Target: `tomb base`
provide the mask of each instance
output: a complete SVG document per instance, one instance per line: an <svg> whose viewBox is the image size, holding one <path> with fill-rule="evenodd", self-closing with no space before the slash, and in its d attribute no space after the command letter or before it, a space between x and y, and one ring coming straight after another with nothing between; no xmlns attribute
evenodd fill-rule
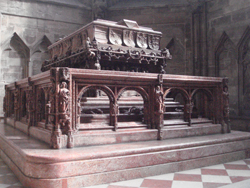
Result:
<svg viewBox="0 0 250 188"><path fill-rule="evenodd" d="M47 144L32 138L8 125L1 123L0 126L1 131L0 138L1 156L25 187L44 188L51 188L80 187L107 183L173 172L180 171L242 159L250 157L250 133L234 131L228 134L216 134L201 136L196 136L163 140L159 141L155 140L139 142L112 144L81 147L77 147L70 149L52 150Z"/></svg>

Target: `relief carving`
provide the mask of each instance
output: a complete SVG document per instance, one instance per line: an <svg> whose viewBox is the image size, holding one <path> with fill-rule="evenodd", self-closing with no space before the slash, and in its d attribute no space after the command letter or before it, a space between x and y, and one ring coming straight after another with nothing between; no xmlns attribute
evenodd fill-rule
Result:
<svg viewBox="0 0 250 188"><path fill-rule="evenodd" d="M19 98L20 96L19 89L15 89L14 94L14 114L15 120L19 120L18 112L20 107L19 104Z"/></svg>
<svg viewBox="0 0 250 188"><path fill-rule="evenodd" d="M164 102L163 95L164 95L162 90L161 85L157 85L155 88L155 123L158 130L158 139L161 140L163 139L162 134L163 133L162 131L164 116L165 107Z"/></svg>
<svg viewBox="0 0 250 188"><path fill-rule="evenodd" d="M49 100L48 103L46 105L46 118L45 123L46 125L52 122L50 120L51 108L51 103Z"/></svg>
<svg viewBox="0 0 250 188"><path fill-rule="evenodd" d="M223 116L222 120L223 132L229 132L231 131L229 119L229 101L228 84L228 79L223 79L223 90L222 94L223 100Z"/></svg>
<svg viewBox="0 0 250 188"><path fill-rule="evenodd" d="M135 47L135 42L134 31L127 30L123 30L123 41L126 46Z"/></svg>
<svg viewBox="0 0 250 188"><path fill-rule="evenodd" d="M148 38L148 44L150 49L155 50L159 50L160 44L160 37L152 35L149 35Z"/></svg>
<svg viewBox="0 0 250 188"><path fill-rule="evenodd" d="M27 104L26 108L28 113L28 125L31 126L33 122L33 114L35 111L34 103L35 104L34 98L34 94L32 90L28 90L30 91L27 91L27 101L26 106Z"/></svg>
<svg viewBox="0 0 250 188"><path fill-rule="evenodd" d="M148 47L147 42L147 34L140 32L138 32L136 38L136 42L138 47L146 49Z"/></svg>
<svg viewBox="0 0 250 188"><path fill-rule="evenodd" d="M14 94L14 109L17 110L19 109L19 90L17 89L15 89Z"/></svg>
<svg viewBox="0 0 250 188"><path fill-rule="evenodd" d="M117 45L121 45L122 43L122 36L120 32L118 31L116 31L110 28L109 31L109 42L112 44Z"/></svg>
<svg viewBox="0 0 250 188"><path fill-rule="evenodd" d="M159 84L157 87L156 85L155 94L156 106L155 110L156 108L156 113L161 114L164 112L164 106L163 97L163 93L161 89L161 87Z"/></svg>
<svg viewBox="0 0 250 188"><path fill-rule="evenodd" d="M60 67L59 72L60 81L69 81L70 77L70 73L68 68L61 68Z"/></svg>
<svg viewBox="0 0 250 188"><path fill-rule="evenodd" d="M70 93L68 89L67 88L67 84L66 82L62 82L59 93L59 112L66 113L69 111L68 104L69 106L69 101Z"/></svg>

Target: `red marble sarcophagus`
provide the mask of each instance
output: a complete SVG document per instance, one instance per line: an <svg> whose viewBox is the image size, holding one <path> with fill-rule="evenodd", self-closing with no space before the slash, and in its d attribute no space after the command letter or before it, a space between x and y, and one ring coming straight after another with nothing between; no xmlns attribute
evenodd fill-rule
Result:
<svg viewBox="0 0 250 188"><path fill-rule="evenodd" d="M167 49L160 50L160 40L162 36L162 33L147 27L140 26L134 21L124 19L118 22L114 22L105 20L96 20L92 22L66 37L53 44L48 48L51 58L43 63L42 67L42 71L48 70L52 67L66 67L77 68L110 70L138 72L164 73L164 69L166 65L166 60L172 58Z"/></svg>

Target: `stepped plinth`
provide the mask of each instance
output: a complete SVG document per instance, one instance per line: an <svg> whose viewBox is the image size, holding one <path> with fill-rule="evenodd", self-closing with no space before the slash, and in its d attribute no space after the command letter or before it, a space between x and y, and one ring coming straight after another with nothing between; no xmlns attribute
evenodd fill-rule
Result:
<svg viewBox="0 0 250 188"><path fill-rule="evenodd" d="M210 131L214 129L220 130L219 126L214 125L208 129L211 125L207 125L207 130L203 129L203 134L197 134L197 129L201 128L203 125L198 124L193 127L188 127L189 131L178 132L178 126L171 129L167 126L166 135L175 135L177 138L170 138L160 141L147 139L135 142L110 144L87 147L76 147L72 149L51 150L47 144L32 138L21 132L7 125L0 123L0 141L1 157L14 173L25 187L36 188L61 188L70 187L79 188L85 186L103 184L113 182L180 171L242 159L250 157L250 133L233 131L228 134L215 134ZM93 142L95 136L91 137L92 131L84 134L85 139ZM121 138L129 138L127 131L119 130ZM96 140L99 142L109 134L115 134L111 131ZM182 133L188 132L190 137L184 137L180 138ZM156 134L155 130L146 130L155 132L149 134ZM142 135L149 137L145 131ZM130 136L134 135L130 133Z"/></svg>

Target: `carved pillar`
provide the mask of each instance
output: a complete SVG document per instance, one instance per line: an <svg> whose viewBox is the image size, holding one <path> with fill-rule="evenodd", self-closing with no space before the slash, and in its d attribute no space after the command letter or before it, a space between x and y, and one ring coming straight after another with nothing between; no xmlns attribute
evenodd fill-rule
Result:
<svg viewBox="0 0 250 188"><path fill-rule="evenodd" d="M81 98L78 98L77 103L77 117L76 128L77 130L79 125L80 125L81 111Z"/></svg>
<svg viewBox="0 0 250 188"><path fill-rule="evenodd" d="M119 112L118 107L118 105L116 100L114 99L110 101L110 125L114 127L114 131L118 130L117 129L117 120L118 110Z"/></svg>
<svg viewBox="0 0 250 188"><path fill-rule="evenodd" d="M7 117L11 116L10 115L9 108L10 105L9 104L10 93L7 87L5 85L5 97L3 99L3 104L4 118L4 123L7 123Z"/></svg>
<svg viewBox="0 0 250 188"><path fill-rule="evenodd" d="M50 116L52 120L53 130L51 142L53 148L61 148L62 146L61 139L61 135L64 134L68 136L67 145L68 149L74 146L73 141L73 132L71 124L71 117L70 113L71 103L70 80L70 76L69 69L67 68L57 68L55 69L51 69L51 76L52 86L50 94L51 103Z"/></svg>
<svg viewBox="0 0 250 188"><path fill-rule="evenodd" d="M158 75L158 82L155 87L154 90L154 97L155 101L154 110L154 118L155 126L158 130L158 140L163 140L162 129L164 125L164 116L165 108L163 94L164 94L163 91L162 82L163 84L162 75Z"/></svg>
<svg viewBox="0 0 250 188"><path fill-rule="evenodd" d="M191 99L185 104L184 114L185 113L184 115L186 123L187 122L188 122L188 126L191 126L191 120L192 112L194 105Z"/></svg>
<svg viewBox="0 0 250 188"><path fill-rule="evenodd" d="M222 100L222 123L221 121L222 127L222 132L225 133L229 133L231 132L229 116L229 101L228 84L228 79L226 78L223 79L223 83Z"/></svg>
<svg viewBox="0 0 250 188"><path fill-rule="evenodd" d="M214 106L214 101L212 100L210 101L209 102L209 117L212 121L214 125L215 123L215 118L214 113L215 115Z"/></svg>
<svg viewBox="0 0 250 188"><path fill-rule="evenodd" d="M147 102L144 98L144 106L143 110L144 118L144 123L148 125L148 128L151 128L149 120L150 120L149 113L150 108L149 110L149 105L148 100Z"/></svg>
<svg viewBox="0 0 250 188"><path fill-rule="evenodd" d="M38 89L36 95L37 93L37 105L36 110L37 108L36 113L36 121L39 122L42 120L42 113L41 115L42 111L42 99L43 101L41 94L42 96L42 89L40 88Z"/></svg>
<svg viewBox="0 0 250 188"><path fill-rule="evenodd" d="M28 90L27 93L27 101L26 105L28 106L26 106L28 114L27 113L28 127L30 127L34 125L34 121L35 105L35 96L33 92L33 90Z"/></svg>
<svg viewBox="0 0 250 188"><path fill-rule="evenodd" d="M51 104L49 100L49 95L50 89L49 87L45 87L44 89L45 97L45 128L46 130L49 123L50 123L49 120L49 116L51 108Z"/></svg>
<svg viewBox="0 0 250 188"><path fill-rule="evenodd" d="M19 113L20 103L19 105L20 101L20 94L18 86L17 86L15 82L14 98L14 121L18 121L19 119Z"/></svg>
<svg viewBox="0 0 250 188"><path fill-rule="evenodd" d="M3 105L4 119L4 123L7 123L6 116L7 118L7 103L6 105L7 101L6 102L7 97L6 94L3 99Z"/></svg>
<svg viewBox="0 0 250 188"><path fill-rule="evenodd" d="M58 109L57 105L58 103L58 99L57 94L58 96L59 89L57 86L57 68L56 70L55 68L50 70L50 78L52 85L50 91L50 100L51 106L49 107L50 109L48 113L49 117L49 119L53 127L52 130L51 143L51 147L57 149L61 148L61 137L62 133L58 121L57 113Z"/></svg>
<svg viewBox="0 0 250 188"><path fill-rule="evenodd" d="M30 76L28 79L28 83L30 87L30 90L26 91L28 92L27 103L27 110L29 115L28 116L28 126L30 127L35 125L36 123L35 113L36 109L35 92L35 88L34 83L30 80Z"/></svg>

